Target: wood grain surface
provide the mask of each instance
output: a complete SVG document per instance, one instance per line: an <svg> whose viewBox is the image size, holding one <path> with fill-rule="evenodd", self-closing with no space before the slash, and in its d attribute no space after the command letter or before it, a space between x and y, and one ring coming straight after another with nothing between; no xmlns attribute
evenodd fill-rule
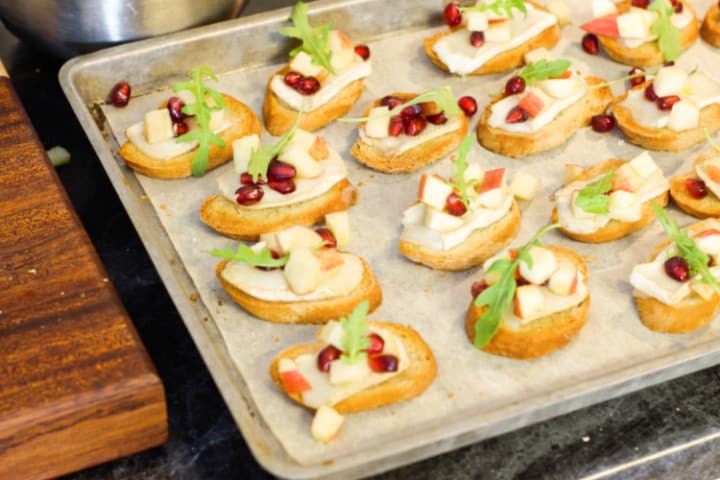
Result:
<svg viewBox="0 0 720 480"><path fill-rule="evenodd" d="M0 479L39 478L53 477L158 445L167 439L166 408L162 384L60 183L8 79L0 76Z"/></svg>

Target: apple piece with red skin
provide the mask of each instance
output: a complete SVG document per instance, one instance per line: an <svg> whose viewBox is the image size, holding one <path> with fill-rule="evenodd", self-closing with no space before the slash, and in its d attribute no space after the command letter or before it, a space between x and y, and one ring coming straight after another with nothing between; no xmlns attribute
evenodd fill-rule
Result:
<svg viewBox="0 0 720 480"><path fill-rule="evenodd" d="M490 208L496 208L500 206L504 197L507 188L506 183L506 171L503 167L498 169L490 170L486 171L483 177L483 180L478 191L478 196L477 201L483 206Z"/></svg>
<svg viewBox="0 0 720 480"><path fill-rule="evenodd" d="M701 232L693 236L693 239L699 249L713 257L720 254L720 230L712 228Z"/></svg>
<svg viewBox="0 0 720 480"><path fill-rule="evenodd" d="M544 298L540 289L537 285L523 285L516 289L514 300L514 312L516 316L522 319L529 319L542 314L544 307Z"/></svg>
<svg viewBox="0 0 720 480"><path fill-rule="evenodd" d="M545 105L544 101L536 93L532 92L528 92L520 101L518 104L518 107L527 112L531 117L535 117L541 112Z"/></svg>
<svg viewBox="0 0 720 480"><path fill-rule="evenodd" d="M437 175L432 175L424 173L421 178L418 194L418 198L420 201L433 208L440 211L444 209L447 198L453 191L453 187L446 182L443 178Z"/></svg>
<svg viewBox="0 0 720 480"><path fill-rule="evenodd" d="M317 161L324 160L329 157L329 150L328 146L326 142L323 138L316 134L315 139L312 145L308 151L311 157Z"/></svg>
<svg viewBox="0 0 720 480"><path fill-rule="evenodd" d="M720 166L712 163L707 162L703 167L708 176L712 181L716 183L720 183Z"/></svg>
<svg viewBox="0 0 720 480"><path fill-rule="evenodd" d="M320 262L320 271L324 273L332 270L339 267L344 263L343 259L341 255L336 249L332 248L324 248L313 252Z"/></svg>
<svg viewBox="0 0 720 480"><path fill-rule="evenodd" d="M617 21L618 15L616 14L609 14L592 20L581 25L580 28L586 32L611 38L619 38L620 34Z"/></svg>
<svg viewBox="0 0 720 480"><path fill-rule="evenodd" d="M278 368L281 378L283 389L288 393L301 393L311 389L311 386L305 377L301 374L293 360L286 358L280 360Z"/></svg>
<svg viewBox="0 0 720 480"><path fill-rule="evenodd" d="M552 274L549 280L548 287L550 291L558 295L562 295L567 296L572 295L577 291L578 281L578 274L576 265L570 262L561 262L555 273Z"/></svg>
<svg viewBox="0 0 720 480"><path fill-rule="evenodd" d="M631 168L629 164L625 164L616 170L616 176L612 181L612 191L623 190L629 192L635 192L643 182L642 178L635 170Z"/></svg>
<svg viewBox="0 0 720 480"><path fill-rule="evenodd" d="M532 260L532 268L525 262L520 260L518 271L522 277L533 284L540 285L550 279L552 275L556 272L558 267L557 260L552 251L546 248L536 246L532 246L527 252Z"/></svg>

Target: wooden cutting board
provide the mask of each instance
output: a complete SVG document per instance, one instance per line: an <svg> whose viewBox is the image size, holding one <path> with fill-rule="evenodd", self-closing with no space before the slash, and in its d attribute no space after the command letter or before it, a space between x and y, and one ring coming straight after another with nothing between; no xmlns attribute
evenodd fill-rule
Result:
<svg viewBox="0 0 720 480"><path fill-rule="evenodd" d="M35 133L0 63L0 479L54 477L159 445L167 439L167 420L163 386L101 263Z"/></svg>

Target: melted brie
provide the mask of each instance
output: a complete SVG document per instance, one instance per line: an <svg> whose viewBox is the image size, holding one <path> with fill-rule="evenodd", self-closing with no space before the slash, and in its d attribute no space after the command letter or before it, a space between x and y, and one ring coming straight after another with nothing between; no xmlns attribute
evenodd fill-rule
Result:
<svg viewBox="0 0 720 480"><path fill-rule="evenodd" d="M462 118L459 116L449 117L447 123L440 125L436 125L428 123L426 127L420 134L415 136L401 135L396 137L390 136L380 138L368 137L363 127L359 131L360 140L365 143L379 149L386 155L394 155L402 153L411 149L423 143L446 134L460 129L462 125Z"/></svg>
<svg viewBox="0 0 720 480"><path fill-rule="evenodd" d="M146 141L144 133L144 122L139 122L129 127L126 131L126 137L131 142L142 152L146 155L152 158L162 160L167 160L193 150L198 147L199 141L177 142L175 138L168 140L151 144ZM225 113L223 122L220 128L213 131L216 135L233 126L233 121Z"/></svg>

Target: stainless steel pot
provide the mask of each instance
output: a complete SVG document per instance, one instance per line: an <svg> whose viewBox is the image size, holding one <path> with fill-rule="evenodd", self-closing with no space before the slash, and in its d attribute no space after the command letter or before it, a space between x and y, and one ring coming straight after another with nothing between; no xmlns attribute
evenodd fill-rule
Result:
<svg viewBox="0 0 720 480"><path fill-rule="evenodd" d="M241 0L0 0L0 16L7 28L20 37L65 58L115 44L170 32L227 19L237 15L245 2Z"/></svg>

